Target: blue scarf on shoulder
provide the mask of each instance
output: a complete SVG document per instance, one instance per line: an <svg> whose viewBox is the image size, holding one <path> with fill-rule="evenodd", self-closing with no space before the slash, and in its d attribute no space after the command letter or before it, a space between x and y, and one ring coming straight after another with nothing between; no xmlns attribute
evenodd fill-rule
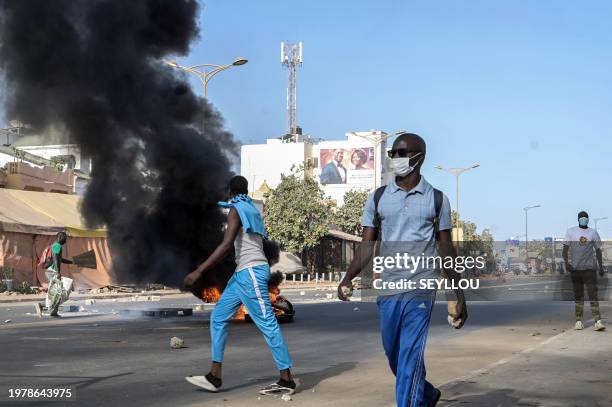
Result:
<svg viewBox="0 0 612 407"><path fill-rule="evenodd" d="M229 208L234 207L237 211L244 229L246 233L253 233L261 235L263 238L267 238L267 233L264 226L263 220L259 211L252 202L251 198L247 195L241 194L233 197L229 202L219 201L218 205L225 208Z"/></svg>

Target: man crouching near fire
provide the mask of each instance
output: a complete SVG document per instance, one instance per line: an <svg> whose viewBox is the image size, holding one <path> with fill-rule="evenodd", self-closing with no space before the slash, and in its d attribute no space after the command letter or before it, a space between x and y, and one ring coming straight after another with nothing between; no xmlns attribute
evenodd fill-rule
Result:
<svg viewBox="0 0 612 407"><path fill-rule="evenodd" d="M280 380L263 388L260 393L266 395L294 394L296 386L291 374L292 361L270 302L268 291L268 281L270 277L270 268L263 249L263 241L267 236L261 215L248 196L248 182L243 176L235 176L229 182L230 202L218 202L222 207L230 208L227 225L223 240L210 256L194 271L186 276L184 282L187 287L191 286L205 273L210 271L231 249L233 244L235 251L236 270L228 282L211 316L210 326L212 351L212 369L206 376L190 376L185 379L195 385L213 392L218 391L222 384L222 364L229 323L241 304L245 305L251 318L264 336L280 374Z"/></svg>

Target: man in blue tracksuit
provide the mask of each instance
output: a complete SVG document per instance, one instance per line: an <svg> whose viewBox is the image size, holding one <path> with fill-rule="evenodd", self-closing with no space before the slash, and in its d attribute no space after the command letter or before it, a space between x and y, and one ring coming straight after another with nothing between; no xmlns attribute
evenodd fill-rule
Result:
<svg viewBox="0 0 612 407"><path fill-rule="evenodd" d="M263 241L267 236L261 215L248 196L248 182L243 176L235 176L230 181L230 201L218 203L229 210L228 222L223 241L209 257L194 271L185 277L185 286L191 286L205 273L209 271L234 247L237 267L216 305L211 317L210 325L212 349L211 353L212 363L211 371L205 376L190 376L186 378L190 383L216 393L221 386L222 364L229 323L241 304L245 305L251 318L264 336L280 374L280 380L263 388L259 393L269 395L291 394L295 392L296 384L291 375L292 362L270 302L268 291L268 281L270 277L270 268L263 249Z"/></svg>
<svg viewBox="0 0 612 407"><path fill-rule="evenodd" d="M397 254L412 256L454 256L451 235L451 211L448 198L434 188L421 176L420 171L426 152L426 145L423 139L415 134L404 133L396 139L389 153L395 178L392 182L370 195L364 210L362 222L364 228L361 248L357 251L344 279L339 285L338 294L340 299L347 300L352 290L351 282L373 256L374 242L379 241L379 251L377 255L391 260L382 267L382 277L373 284L378 291L377 303L379 308L382 342L390 367L396 378L396 400L399 407L434 407L440 397L440 391L427 381L423 356L425 348L431 314L435 300L435 290L418 289L420 281L438 277L439 271L435 264L413 264L411 268L394 260ZM460 328L467 318L467 309L462 291L457 290L457 311L453 318L455 328ZM394 288L403 281L413 281L416 289ZM453 270L444 270L448 278L457 280L461 277Z"/></svg>

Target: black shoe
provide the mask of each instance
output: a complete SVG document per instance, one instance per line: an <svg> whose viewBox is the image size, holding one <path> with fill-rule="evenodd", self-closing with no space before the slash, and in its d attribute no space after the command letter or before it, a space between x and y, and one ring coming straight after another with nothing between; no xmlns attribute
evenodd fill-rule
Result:
<svg viewBox="0 0 612 407"><path fill-rule="evenodd" d="M439 389L435 388L434 389L435 393L434 397L432 401L429 405L428 407L435 407L440 399L441 395L441 391Z"/></svg>
<svg viewBox="0 0 612 407"><path fill-rule="evenodd" d="M57 313L53 313L49 315L51 316L50 317L56 318L60 318L62 316Z"/></svg>
<svg viewBox="0 0 612 407"><path fill-rule="evenodd" d="M288 381L281 379L279 381L266 386L259 391L260 394L265 395L285 395L285 394L289 395L294 394L297 386L294 380Z"/></svg>

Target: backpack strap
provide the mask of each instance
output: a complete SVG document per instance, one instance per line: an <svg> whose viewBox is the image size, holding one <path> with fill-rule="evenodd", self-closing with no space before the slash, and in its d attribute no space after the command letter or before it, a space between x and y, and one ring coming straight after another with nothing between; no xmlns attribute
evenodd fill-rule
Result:
<svg viewBox="0 0 612 407"><path fill-rule="evenodd" d="M434 240L439 230L439 223L442 205L443 203L443 193L439 190L434 188L434 199L435 215L433 223L434 223ZM374 199L375 213L374 223L377 228L381 228L381 218L378 209L379 202L387 186L381 186L375 190L373 198Z"/></svg>
<svg viewBox="0 0 612 407"><path fill-rule="evenodd" d="M373 198L374 200L375 215L374 220L374 226L380 229L381 225L381 218L378 209L379 202L386 188L386 185L380 187L375 190Z"/></svg>
<svg viewBox="0 0 612 407"><path fill-rule="evenodd" d="M434 227L434 241L439 231L439 225L441 210L443 202L443 193L439 190L434 188L434 204L435 208Z"/></svg>

